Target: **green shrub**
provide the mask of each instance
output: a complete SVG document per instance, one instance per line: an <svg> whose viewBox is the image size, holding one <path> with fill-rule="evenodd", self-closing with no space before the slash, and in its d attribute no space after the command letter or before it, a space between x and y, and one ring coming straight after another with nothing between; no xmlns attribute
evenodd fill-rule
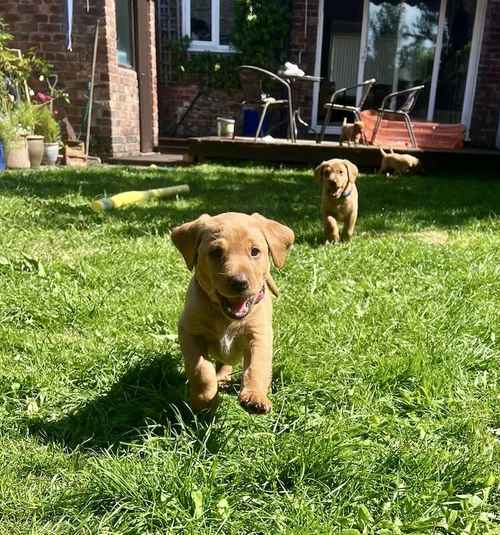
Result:
<svg viewBox="0 0 500 535"><path fill-rule="evenodd" d="M59 141L61 136L60 126L54 117L48 106L44 105L37 109L35 129L35 134L43 136L46 143L54 143Z"/></svg>

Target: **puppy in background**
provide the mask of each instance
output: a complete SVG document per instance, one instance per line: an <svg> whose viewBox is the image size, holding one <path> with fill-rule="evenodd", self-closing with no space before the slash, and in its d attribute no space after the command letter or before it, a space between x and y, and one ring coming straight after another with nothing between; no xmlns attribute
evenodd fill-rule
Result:
<svg viewBox="0 0 500 535"><path fill-rule="evenodd" d="M397 175L403 175L413 173L421 170L420 160L414 156L407 154L396 154L391 147L389 154L385 152L382 147L379 147L382 157L381 166L379 170L379 174L385 174L392 172Z"/></svg>
<svg viewBox="0 0 500 535"><path fill-rule="evenodd" d="M354 144L358 144L362 141L363 137L364 124L360 120L353 123L347 123L346 116L344 118L341 131L341 135L338 143L342 146L345 141L349 146L353 142Z"/></svg>
<svg viewBox="0 0 500 535"><path fill-rule="evenodd" d="M218 388L228 382L232 373L232 366L242 360L244 369L239 397L240 404L251 412L266 413L271 410L271 402L268 397L272 376L272 293L276 295L278 291L270 273L270 258L276 267L282 268L294 239L294 232L286 226L257 214L226 213L211 217L207 214L173 229L171 236L174 244L184 257L188 269L194 270L178 327L179 340L184 359L191 404L194 410L210 409L215 406Z"/></svg>
<svg viewBox="0 0 500 535"><path fill-rule="evenodd" d="M332 242L349 241L353 236L358 214L358 191L356 185L356 179L359 173L357 166L348 160L338 159L333 159L323 162L315 169L314 174L315 180L321 184L321 216L327 241ZM342 232L339 231L339 222L343 223Z"/></svg>

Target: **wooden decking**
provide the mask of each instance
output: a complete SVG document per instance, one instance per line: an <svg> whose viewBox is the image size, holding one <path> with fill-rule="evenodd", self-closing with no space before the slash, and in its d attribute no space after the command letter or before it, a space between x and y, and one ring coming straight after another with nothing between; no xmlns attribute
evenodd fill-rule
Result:
<svg viewBox="0 0 500 535"><path fill-rule="evenodd" d="M349 159L363 169L370 170L377 169L380 165L381 155L379 149L373 146L341 146L336 142L325 142L318 144L313 140L300 140L294 145L287 140L275 139L270 142L260 141L254 142L253 138L223 138L215 137L197 137L188 139L188 154L192 161L197 162L208 160L237 160L313 166L326 159L335 158ZM425 170L447 169L472 171L497 170L500 177L500 151L469 148L449 150L443 149L413 149L409 148L402 150L394 149L398 152L411 153L421 159Z"/></svg>
<svg viewBox="0 0 500 535"><path fill-rule="evenodd" d="M119 165L138 166L148 166L155 165L159 167L179 166L188 165L192 162L186 154L179 153L169 154L154 152L156 153L145 153L138 155L124 156L112 158L106 161L107 163Z"/></svg>

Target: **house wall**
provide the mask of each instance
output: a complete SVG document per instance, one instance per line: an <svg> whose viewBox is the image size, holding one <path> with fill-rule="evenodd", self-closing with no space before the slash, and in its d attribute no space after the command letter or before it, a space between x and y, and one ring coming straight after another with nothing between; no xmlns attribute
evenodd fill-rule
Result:
<svg viewBox="0 0 500 535"><path fill-rule="evenodd" d="M243 96L238 92L226 92L218 90L210 90L198 100L177 131L177 136L199 136L216 134L216 120L217 116L240 118L240 104ZM292 10L289 55L289 61L297 62L301 59L300 65L309 75L314 72L316 37L319 0L308 0L307 32L305 32L306 6L306 0L294 0ZM171 135L173 128L198 92L198 85L193 83L171 82L167 79L170 68L163 66L158 66L158 71L165 73L159 83L159 100L160 130L163 135ZM296 94L298 102L302 109L302 117L309 118L312 105L312 84L298 84ZM180 14L169 6L169 0L160 0L160 8L165 7L165 16L175 17L177 20L170 19L170 28L181 28ZM160 61L166 61L167 55L162 53ZM168 35L164 28L158 35ZM166 20L161 23L166 29L167 25ZM159 47L164 46L160 38Z"/></svg>
<svg viewBox="0 0 500 535"><path fill-rule="evenodd" d="M500 113L500 0L488 0L486 22L481 53L471 129L472 145L493 147L495 143ZM315 65L319 9L320 0L293 0L292 7L289 51L288 60L298 64L308 74L314 74ZM238 109L239 95L214 92L200 100L190 113L182 127L178 130L177 135L210 135L215 133L217 115L238 117ZM175 84L164 82L159 90L161 121L166 128L172 127L182 114L196 94L198 88L192 84ZM301 114L308 122L311 118L313 99L313 85L306 83L296 85L296 104L301 107Z"/></svg>
<svg viewBox="0 0 500 535"><path fill-rule="evenodd" d="M242 96L238 91L229 92L221 90L209 90L200 96L193 107L177 130L176 135L180 137L216 135L217 131L217 117L233 118L239 121ZM177 83L164 86L159 88L160 122L165 128L162 133L168 136L173 135L173 129L199 92L199 84Z"/></svg>
<svg viewBox="0 0 500 535"><path fill-rule="evenodd" d="M304 72L309 75L314 75L319 11L319 0L294 0L292 3L292 12L290 33L289 56L289 61L297 63ZM297 85L295 93L295 104L301 107L301 116L309 123L311 119L313 94L313 84L309 83L302 83Z"/></svg>
<svg viewBox="0 0 500 535"><path fill-rule="evenodd" d="M470 135L473 144L478 146L491 147L495 146L500 114L500 0L489 0L487 9L483 40L478 71L478 75Z"/></svg>
<svg viewBox="0 0 500 535"><path fill-rule="evenodd" d="M78 135L87 97L87 87L90 80L95 29L96 23L100 20L100 30L96 70L91 147L95 153L115 156L138 153L140 149L138 78L135 70L118 66L116 55L115 0L90 0L90 9L87 14L87 0L74 0L73 33L73 51L66 51L65 0L3 0L0 4L0 15L9 26L10 32L14 35L13 48L19 48L24 51L33 47L38 54L52 64L59 77L59 86L69 93L71 104L65 106L64 110ZM153 85L156 103L156 74L154 12L154 2L150 0L137 0L147 2L150 15L150 28L141 28L142 36L150 41L151 56L147 73ZM154 105L150 112L153 116L154 134L157 137L157 118Z"/></svg>

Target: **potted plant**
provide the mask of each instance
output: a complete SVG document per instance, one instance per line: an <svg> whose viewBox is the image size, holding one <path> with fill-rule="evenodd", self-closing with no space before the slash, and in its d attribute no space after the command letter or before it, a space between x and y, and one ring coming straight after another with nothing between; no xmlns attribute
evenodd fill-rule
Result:
<svg viewBox="0 0 500 535"><path fill-rule="evenodd" d="M44 137L44 154L42 163L51 166L56 164L59 153L59 143L61 134L59 125L47 105L45 105L38 108L35 129L35 134Z"/></svg>
<svg viewBox="0 0 500 535"><path fill-rule="evenodd" d="M27 142L30 165L33 168L38 168L41 164L44 152L44 140L43 136L34 134L38 118L40 107L28 101L20 101L17 105L14 111L14 116L16 121L20 128L27 132Z"/></svg>
<svg viewBox="0 0 500 535"><path fill-rule="evenodd" d="M7 168L20 169L30 168L30 164L26 137L28 133L17 121L17 115L13 107L9 105L3 105L0 111L0 136L6 155L6 164Z"/></svg>

